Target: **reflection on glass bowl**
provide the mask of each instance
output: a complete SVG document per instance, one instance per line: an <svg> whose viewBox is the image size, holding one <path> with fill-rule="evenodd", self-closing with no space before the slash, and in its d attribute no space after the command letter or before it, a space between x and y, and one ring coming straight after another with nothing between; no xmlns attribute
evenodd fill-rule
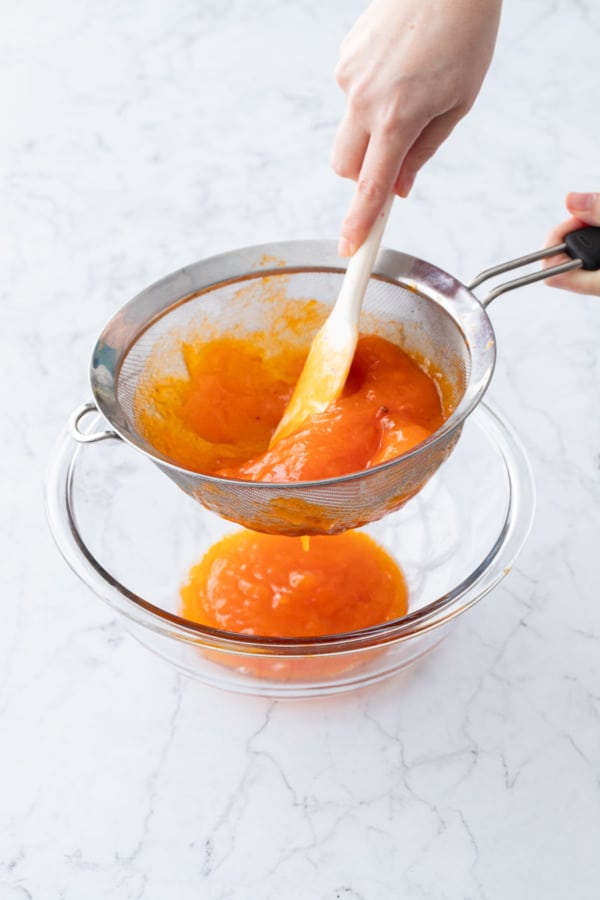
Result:
<svg viewBox="0 0 600 900"><path fill-rule="evenodd" d="M180 589L190 569L215 541L239 527L205 510L171 484L151 463L139 456L121 441L107 442L99 454L97 446L76 445L65 432L60 436L50 461L46 486L46 503L50 527L62 555L87 586L114 609L130 632L143 644L181 670L207 684L230 690L267 696L305 697L346 691L384 679L420 659L444 637L455 618L488 593L508 573L528 534L534 510L534 489L527 457L508 423L483 403L467 421L457 448L422 492L402 509L363 529L395 558L406 576L410 596L408 613L400 619L352 633L311 638L262 638L210 629L179 617Z"/></svg>

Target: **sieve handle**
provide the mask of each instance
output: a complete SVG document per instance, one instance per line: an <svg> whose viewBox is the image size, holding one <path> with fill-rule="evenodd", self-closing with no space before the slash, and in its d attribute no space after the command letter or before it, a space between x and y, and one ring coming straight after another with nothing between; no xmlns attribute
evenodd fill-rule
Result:
<svg viewBox="0 0 600 900"><path fill-rule="evenodd" d="M87 402L73 411L68 421L68 429L71 437L80 443L93 443L108 439L120 439L118 433L112 430L107 430L87 432L80 429L80 424L83 419L91 413L100 414L94 402Z"/></svg>
<svg viewBox="0 0 600 900"><path fill-rule="evenodd" d="M592 226L587 226L565 234L564 241L568 255L573 259L581 259L583 270L591 270L595 271L600 269L600 227Z"/></svg>
<svg viewBox="0 0 600 900"><path fill-rule="evenodd" d="M572 258L566 262L522 276L501 284L492 290L481 303L486 308L493 299L501 294L525 285L550 278L555 275L577 268L600 270L600 227L588 226L575 230L565 235L564 242L509 261L485 270L467 285L472 290L490 278L551 256L566 254Z"/></svg>

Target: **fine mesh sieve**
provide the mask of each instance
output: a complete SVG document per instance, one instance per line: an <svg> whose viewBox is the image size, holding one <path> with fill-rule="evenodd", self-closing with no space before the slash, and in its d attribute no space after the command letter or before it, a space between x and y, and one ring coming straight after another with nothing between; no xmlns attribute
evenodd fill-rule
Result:
<svg viewBox="0 0 600 900"><path fill-rule="evenodd" d="M297 241L246 248L201 261L165 277L136 296L107 324L94 349L91 365L91 382L95 403L78 408L71 418L71 433L82 443L120 437L146 455L186 493L222 516L255 530L289 535L332 534L369 523L402 506L424 486L455 446L466 418L479 402L492 377L496 352L494 334L484 307L467 287L448 274L421 259L381 249L364 299L361 330L386 337L444 376L444 401L453 412L431 437L406 454L363 472L319 481L278 484L245 481L200 474L173 463L147 442L136 425L135 396L144 389L143 377L154 354L160 349L161 366L173 374L182 373L181 340L191 335L206 340L223 335L274 334L305 348L338 295L344 273L333 241ZM319 304L306 329L288 329L283 311L291 305L313 300ZM111 430L86 432L79 427L84 416L96 408L110 422ZM521 278L495 290L487 302L501 291L525 282ZM513 266L508 264L486 272L479 280ZM535 273L524 280L535 280L544 275ZM530 261L526 256L514 264Z"/></svg>

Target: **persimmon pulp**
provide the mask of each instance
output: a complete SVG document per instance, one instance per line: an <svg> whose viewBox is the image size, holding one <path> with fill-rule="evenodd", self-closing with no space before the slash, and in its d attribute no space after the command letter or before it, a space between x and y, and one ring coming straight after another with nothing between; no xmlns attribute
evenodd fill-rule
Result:
<svg viewBox="0 0 600 900"><path fill-rule="evenodd" d="M323 413L309 417L298 431L280 440L269 450L269 441L284 412L303 365L307 353L285 347L271 356L255 340L224 337L205 343L182 343L182 354L186 372L184 376L162 376L156 369L142 379L135 401L136 423L141 433L152 446L179 465L201 473L261 482L295 482L325 479L364 470L407 452L434 432L446 419L437 382L410 356L394 344L376 335L361 336L342 396Z"/></svg>
<svg viewBox="0 0 600 900"><path fill-rule="evenodd" d="M225 631L267 637L310 637L351 632L398 618L406 613L408 604L406 583L402 572L394 560L366 533L351 531L335 536L312 536L308 544L300 539L241 530L227 536L211 547L199 563L190 570L188 583L181 588L182 615L189 620Z"/></svg>

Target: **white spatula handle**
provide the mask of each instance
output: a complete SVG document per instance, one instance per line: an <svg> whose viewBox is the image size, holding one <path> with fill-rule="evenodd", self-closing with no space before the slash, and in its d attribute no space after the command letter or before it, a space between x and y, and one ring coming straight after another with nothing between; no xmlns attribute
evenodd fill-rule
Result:
<svg viewBox="0 0 600 900"><path fill-rule="evenodd" d="M346 320L358 323L362 302L375 261L393 202L393 193L386 201L385 206L375 222L369 235L365 241L349 260L346 272L335 307L335 313Z"/></svg>

